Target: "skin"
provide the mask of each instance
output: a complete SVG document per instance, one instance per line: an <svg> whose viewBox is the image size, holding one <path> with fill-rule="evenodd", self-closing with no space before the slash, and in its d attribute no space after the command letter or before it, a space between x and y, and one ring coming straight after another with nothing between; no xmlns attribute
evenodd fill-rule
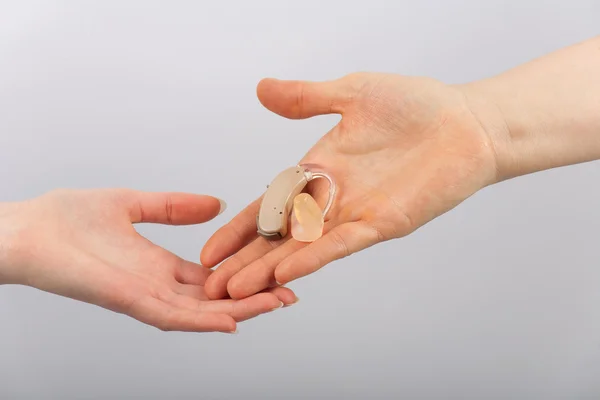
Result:
<svg viewBox="0 0 600 400"><path fill-rule="evenodd" d="M153 193L122 189L101 189L97 190L56 190L34 199L16 203L0 203L0 284L21 284L99 306L131 317L164 331L223 332L232 333L236 331L237 323L295 302L297 298L290 289L276 288L238 300L227 299L210 300L206 294L204 284L213 271L206 267L187 261L152 243L137 232L133 225L137 223L153 223L175 225L203 223L216 217L223 208L220 200L209 196L180 193Z"/></svg>
<svg viewBox="0 0 600 400"><path fill-rule="evenodd" d="M600 159L600 36L537 59L494 77L462 85L448 85L432 79L391 74L357 73L329 82L263 80L256 89L264 107L286 118L298 119L334 113L343 117L299 162L320 164L335 176L339 191L325 226L325 235L313 243L300 243L288 238L273 243L256 236L255 218L259 204L258 199L213 235L201 252L202 265L186 261L138 235L133 224L152 223L176 225L201 223L216 218L223 206L215 197L180 193L152 193L121 189L87 190L56 190L31 200L0 204L0 284L23 284L121 313L163 330L235 332L238 322L298 301L292 290L279 286L309 274L338 259L379 243L407 235L487 186L536 171ZM327 187L318 181L308 188L321 205L325 202Z"/></svg>
<svg viewBox="0 0 600 400"><path fill-rule="evenodd" d="M322 166L335 177L339 190L320 239L308 244L298 242L287 237L275 243L256 236L255 220L260 199L253 202L211 237L201 252L201 263L208 267L219 266L205 282L205 293L212 299L230 298L241 299L271 287L285 284L314 272L330 263L378 243L406 236L433 219L452 209L483 188L504 180L547 169L600 159L600 36L550 54L488 79L460 85L448 85L433 79L380 73L359 73L324 82L264 80L258 84L257 97L267 109L288 119L300 119L333 113L341 115L341 121L320 139L298 163L315 163ZM316 182L309 190L322 206L326 199L327 183Z"/></svg>

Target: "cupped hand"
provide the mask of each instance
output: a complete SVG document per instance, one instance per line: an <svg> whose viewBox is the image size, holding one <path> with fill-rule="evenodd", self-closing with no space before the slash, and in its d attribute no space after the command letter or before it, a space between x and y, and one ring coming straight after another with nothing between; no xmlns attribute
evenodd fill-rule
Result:
<svg viewBox="0 0 600 400"><path fill-rule="evenodd" d="M185 260L147 240L136 231L133 223L155 223L176 225L201 223L213 219L222 211L222 203L215 197L181 193L153 193L122 189L94 190L57 190L28 201L0 205L0 254L0 280L6 283L22 284L103 307L110 310L128 315L142 322L164 330L207 332L211 331L236 332L236 323L293 303L296 299L294 292L284 288L276 288L239 300L209 300L204 287L213 270Z"/></svg>
<svg viewBox="0 0 600 400"><path fill-rule="evenodd" d="M267 288L284 284L314 272L327 264L378 243L407 235L434 218L448 211L479 190L497 180L496 151L501 147L504 133L502 117L496 109L466 87L446 85L433 79L386 74L356 73L334 81L322 82L284 81L269 79L261 81L257 89L259 99L266 108L284 117L296 119L334 113L342 115L341 121L315 144L299 163L316 163L333 175L338 187L335 202L328 215L322 237L309 244L296 241L288 236L278 241L269 241L256 235L256 220L260 199L255 201L213 235L202 250L201 263L210 268L222 263L206 281L206 293L211 298L244 298ZM322 206L326 201L327 184L315 181L309 189Z"/></svg>

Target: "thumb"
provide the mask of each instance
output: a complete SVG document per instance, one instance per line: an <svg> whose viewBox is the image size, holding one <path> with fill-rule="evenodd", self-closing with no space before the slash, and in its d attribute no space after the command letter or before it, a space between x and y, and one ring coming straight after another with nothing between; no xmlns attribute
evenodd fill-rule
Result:
<svg viewBox="0 0 600 400"><path fill-rule="evenodd" d="M130 217L132 223L156 223L174 225L183 225L196 224L206 222L214 218L225 210L226 206L225 202L217 198L210 196L195 194L172 192L147 192L130 190L126 197L126 201Z"/></svg>
<svg viewBox="0 0 600 400"><path fill-rule="evenodd" d="M325 114L343 114L344 110L352 101L355 96L360 90L362 80L357 73L336 80L319 82L290 80L282 80L267 78L260 81L257 87L257 95L261 104L274 113L290 119L302 119Z"/></svg>

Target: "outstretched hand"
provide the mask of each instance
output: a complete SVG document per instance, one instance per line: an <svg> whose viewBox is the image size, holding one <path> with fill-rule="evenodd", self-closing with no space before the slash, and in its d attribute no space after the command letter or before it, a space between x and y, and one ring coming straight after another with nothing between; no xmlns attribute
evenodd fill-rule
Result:
<svg viewBox="0 0 600 400"><path fill-rule="evenodd" d="M181 193L152 193L121 189L104 190L58 190L29 201L0 205L0 245L0 283L22 284L103 307L110 310L128 315L142 322L164 330L207 332L211 331L234 332L238 322L295 302L296 298L291 289L277 288L254 295L242 300L210 300L203 287L213 271L202 266L185 260L147 240L134 229L134 223L153 223L177 225L202 223L218 216L223 205L214 197Z"/></svg>
<svg viewBox="0 0 600 400"><path fill-rule="evenodd" d="M329 82L282 81L273 79L262 80L257 89L258 97L266 108L284 117L298 119L333 113L341 114L342 119L334 128L320 139L299 163L313 163L321 166L334 177L338 186L338 193L325 225L323 237L309 244L296 241L289 236L274 243L256 235L256 220L260 199L256 200L210 238L201 253L201 263L210 268L222 263L205 282L206 294L213 299L228 297L240 299L313 273L327 264L380 242L407 235L434 218L451 209L480 189L497 180L496 147L501 140L502 130L489 127L503 127L502 119L492 106L487 105L472 92L467 95L459 86L449 86L435 80L388 74L357 73ZM327 196L327 183L314 181L309 190L322 206ZM484 109L486 121L485 127L477 114Z"/></svg>

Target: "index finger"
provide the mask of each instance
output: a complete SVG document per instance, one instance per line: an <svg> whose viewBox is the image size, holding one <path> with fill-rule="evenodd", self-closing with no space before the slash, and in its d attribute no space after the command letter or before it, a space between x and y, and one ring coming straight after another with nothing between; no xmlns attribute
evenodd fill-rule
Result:
<svg viewBox="0 0 600 400"><path fill-rule="evenodd" d="M237 252L257 237L256 216L259 210L261 197L253 202L232 219L231 221L216 231L209 239L201 251L200 258L201 264L207 267L211 268Z"/></svg>

